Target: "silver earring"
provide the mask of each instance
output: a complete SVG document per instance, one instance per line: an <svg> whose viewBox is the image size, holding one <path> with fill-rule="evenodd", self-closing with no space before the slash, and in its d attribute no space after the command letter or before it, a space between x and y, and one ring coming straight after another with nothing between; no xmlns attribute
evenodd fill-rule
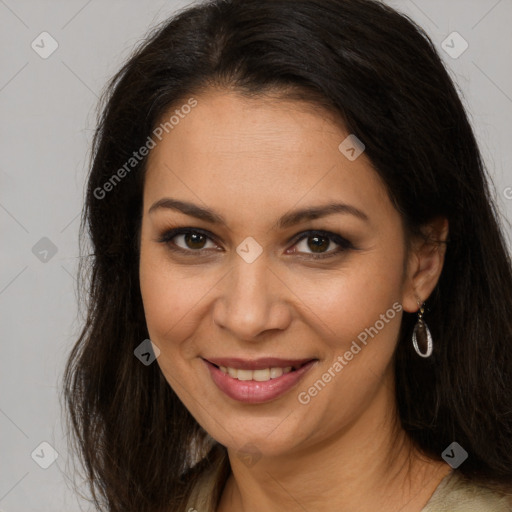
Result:
<svg viewBox="0 0 512 512"><path fill-rule="evenodd" d="M420 307L418 314L418 319L413 331L412 338L413 345L416 352L420 357L427 358L431 356L433 349L433 342L431 334L427 324L423 321L424 307L425 303L423 301L422 305L418 300Z"/></svg>

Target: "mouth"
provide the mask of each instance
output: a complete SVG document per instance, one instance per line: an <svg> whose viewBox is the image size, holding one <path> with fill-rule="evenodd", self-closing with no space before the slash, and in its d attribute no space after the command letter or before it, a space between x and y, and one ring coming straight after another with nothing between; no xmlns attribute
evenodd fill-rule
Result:
<svg viewBox="0 0 512 512"><path fill-rule="evenodd" d="M210 359L206 361L221 371L222 373L240 381L251 381L264 382L281 377L283 375L300 370L302 367L317 359L288 360L272 358L261 359L252 361L230 358L224 359Z"/></svg>
<svg viewBox="0 0 512 512"><path fill-rule="evenodd" d="M202 358L208 369L211 377L218 389L232 399L241 402L256 404L274 400L291 390L318 361L318 359L305 359L299 360L268 358L253 360L246 360L230 358L214 359L206 359Z"/></svg>

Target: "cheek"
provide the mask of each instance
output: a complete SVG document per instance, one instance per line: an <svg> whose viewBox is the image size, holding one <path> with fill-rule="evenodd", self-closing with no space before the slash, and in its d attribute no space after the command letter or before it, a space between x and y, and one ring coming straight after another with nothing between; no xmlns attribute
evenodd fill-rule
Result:
<svg viewBox="0 0 512 512"><path fill-rule="evenodd" d="M139 275L141 292L148 331L152 340L162 351L163 341L172 331L173 325L177 324L179 318L185 315L186 310L190 308L193 298L189 294L190 288L181 283L179 277L171 271L171 267L162 255L161 247L155 246L150 240L144 240L144 231L141 246Z"/></svg>
<svg viewBox="0 0 512 512"><path fill-rule="evenodd" d="M152 267L141 272L141 292L143 300L146 319L149 332L154 336L155 340L165 338L165 333L170 333L179 327L180 319L184 319L193 307L194 303L198 300L196 292L184 281L174 276L170 275L163 269Z"/></svg>
<svg viewBox="0 0 512 512"><path fill-rule="evenodd" d="M341 425L350 423L362 414L379 393L385 393L390 373L390 365L396 345L402 316L400 300L401 267L398 261L397 269L383 273L381 268L374 266L354 269L336 278L325 276L323 293L310 294L308 304L320 320L315 320L320 329L316 333L325 358L317 372L305 380L295 394L300 409L307 412L302 425L305 431L314 427L319 438L326 436ZM314 418L323 418L321 425L316 425Z"/></svg>
<svg viewBox="0 0 512 512"><path fill-rule="evenodd" d="M166 366L179 366L181 362L197 355L197 348L193 336L207 312L209 297L208 293L212 291L221 277L218 273L199 266L188 266L171 264L168 256L162 247L142 243L140 262L140 285L147 327L151 339L161 351L158 361Z"/></svg>
<svg viewBox="0 0 512 512"><path fill-rule="evenodd" d="M180 392L184 383L188 381L187 388L195 394L195 385L190 381L191 373L186 359L182 353L185 340L193 333L193 317L194 307L200 300L200 295L196 287L192 286L190 280L182 279L179 273L171 272L169 263L164 261L158 251L150 249L141 251L140 270L140 285L149 337L160 350L160 354L156 361L168 383L186 404L187 395L181 396Z"/></svg>
<svg viewBox="0 0 512 512"><path fill-rule="evenodd" d="M311 311L308 316L319 326L317 333L325 358L317 372L305 381L298 392L303 394L298 397L301 404L309 404L311 414L322 414L327 410L332 412L332 418L339 418L340 411L344 411L344 421L360 413L382 385L382 381L387 375L396 345L402 316L401 296L403 260L396 246L391 250L382 246L358 256L343 271L318 274L314 288L309 281L298 293ZM324 428L333 425L328 420Z"/></svg>
<svg viewBox="0 0 512 512"><path fill-rule="evenodd" d="M293 279L293 291L304 305L303 311L309 318L308 323L318 326L318 335L326 341L332 350L343 351L356 338L378 322L377 326L382 332L382 339L387 337L392 344L396 340L397 328L388 329L395 319L401 297L403 261L397 249L393 250L394 254L385 251L377 247L370 251L357 255L341 269L315 273L313 278ZM381 314L385 316L385 327L382 326Z"/></svg>

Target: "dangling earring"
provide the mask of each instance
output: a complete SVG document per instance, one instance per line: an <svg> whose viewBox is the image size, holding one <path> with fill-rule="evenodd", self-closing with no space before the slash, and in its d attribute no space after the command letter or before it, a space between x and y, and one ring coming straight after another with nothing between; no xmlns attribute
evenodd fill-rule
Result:
<svg viewBox="0 0 512 512"><path fill-rule="evenodd" d="M424 307L425 303L417 302L420 307L418 314L418 319L413 331L412 338L413 345L416 352L420 357L427 358L431 356L433 349L433 342L431 334L427 324L423 321ZM419 349L420 345L422 350Z"/></svg>

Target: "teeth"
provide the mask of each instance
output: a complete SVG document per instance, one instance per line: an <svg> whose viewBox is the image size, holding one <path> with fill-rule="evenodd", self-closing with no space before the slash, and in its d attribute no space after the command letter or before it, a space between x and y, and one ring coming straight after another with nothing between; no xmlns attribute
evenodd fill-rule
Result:
<svg viewBox="0 0 512 512"><path fill-rule="evenodd" d="M283 373L283 369L278 367L275 367L270 369L270 378L275 378L280 377Z"/></svg>
<svg viewBox="0 0 512 512"><path fill-rule="evenodd" d="M253 370L252 373L253 380L262 382L270 380L270 368L266 368L268 369Z"/></svg>
<svg viewBox="0 0 512 512"><path fill-rule="evenodd" d="M239 380L244 381L252 380L252 376L253 372L250 370L237 370L237 377L235 377Z"/></svg>
<svg viewBox="0 0 512 512"><path fill-rule="evenodd" d="M292 366L283 368L277 367L255 370L236 369L228 367L220 366L220 370L231 377L243 381L247 381L251 380L263 382L280 377L281 376L292 371Z"/></svg>

